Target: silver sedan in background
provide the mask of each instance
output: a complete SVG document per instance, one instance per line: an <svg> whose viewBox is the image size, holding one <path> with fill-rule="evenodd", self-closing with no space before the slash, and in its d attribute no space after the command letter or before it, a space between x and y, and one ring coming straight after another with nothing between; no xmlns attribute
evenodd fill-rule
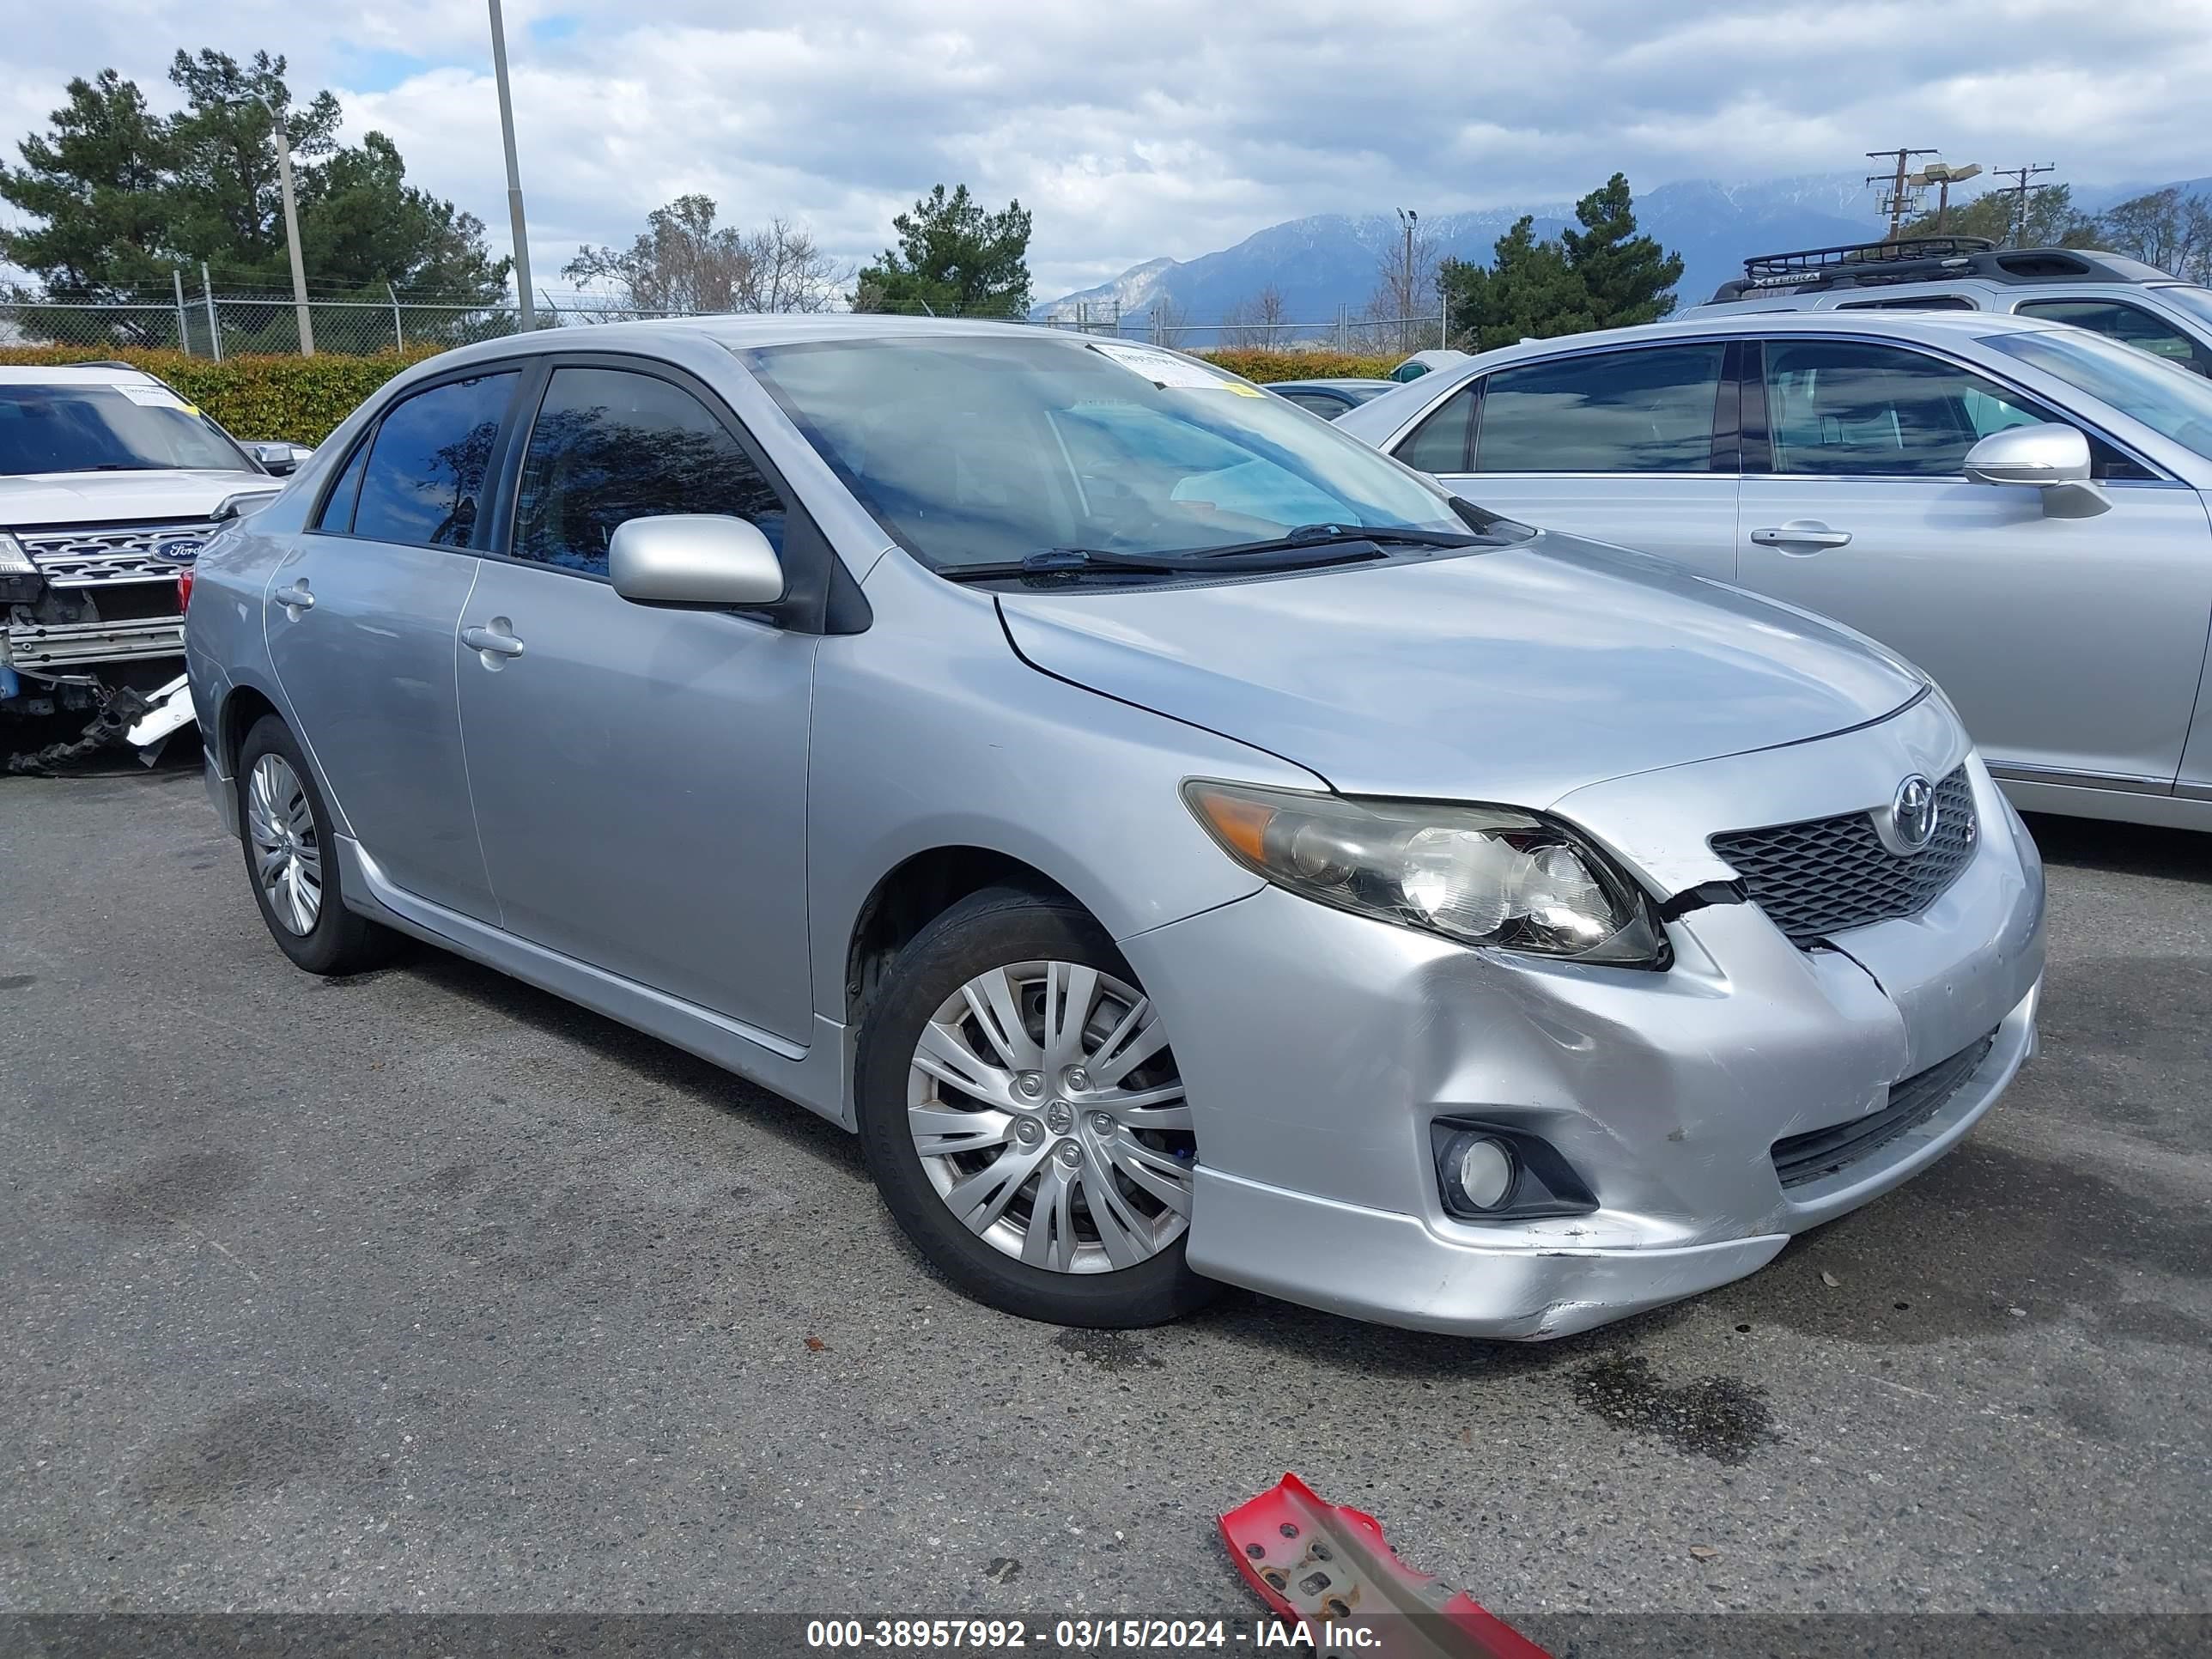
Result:
<svg viewBox="0 0 2212 1659"><path fill-rule="evenodd" d="M1696 311L1670 324L1571 336L1496 350L1385 395L1343 416L1339 427L1445 482L1464 497L1526 521L1662 554L1694 570L1842 620L1902 653L1943 685L2014 801L2032 809L2212 830L2212 381L2097 334L2053 321L1968 313Z"/></svg>
<svg viewBox="0 0 2212 1659"><path fill-rule="evenodd" d="M1922 1170L1967 1133L2031 1053L2043 957L2040 865L1942 695L1909 665L1840 628L1634 555L1501 520L1248 382L1158 349L1006 325L855 317L703 319L552 331L447 352L396 380L337 431L274 506L224 534L202 557L186 631L210 790L276 943L310 972L359 969L398 930L461 952L710 1058L857 1132L890 1212L948 1279L999 1308L1074 1326L1153 1322L1199 1305L1224 1280L1365 1318L1480 1336L1552 1337L1722 1284Z"/></svg>

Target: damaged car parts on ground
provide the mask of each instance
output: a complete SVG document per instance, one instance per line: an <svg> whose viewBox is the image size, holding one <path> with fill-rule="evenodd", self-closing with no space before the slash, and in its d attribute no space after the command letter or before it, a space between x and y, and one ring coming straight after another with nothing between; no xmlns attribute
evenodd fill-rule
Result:
<svg viewBox="0 0 2212 1659"><path fill-rule="evenodd" d="M402 376L354 416L282 496L203 558L188 643L211 789L276 943L308 970L342 973L375 959L393 928L455 950L704 1055L857 1131L890 1208L938 1269L995 1306L1071 1325L1135 1325L1195 1308L1224 1280L1367 1319L1482 1336L1552 1337L1751 1273L1797 1234L1909 1179L1963 1136L2031 1052L2043 955L2040 863L1942 694L1913 668L1850 631L1632 554L1499 520L1235 377L1156 349L994 325L878 317L622 325L462 348Z"/></svg>

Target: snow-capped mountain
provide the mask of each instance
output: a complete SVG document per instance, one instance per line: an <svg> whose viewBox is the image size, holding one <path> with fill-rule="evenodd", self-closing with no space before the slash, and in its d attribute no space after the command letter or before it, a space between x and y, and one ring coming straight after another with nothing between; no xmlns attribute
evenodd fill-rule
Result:
<svg viewBox="0 0 2212 1659"><path fill-rule="evenodd" d="M1081 309L1096 319L1141 318L1164 295L1189 324L1213 323L1271 283L1282 294L1291 321L1319 325L1333 322L1345 307L1357 318L1376 286L1378 260L1401 233L1395 216L1322 215L1273 225L1224 250L1186 261L1153 258L1107 283L1036 307L1039 319L1072 319ZM1739 184L1689 181L1662 185L1638 196L1638 226L1685 258L1685 274L1677 291L1687 303L1705 297L1723 280L1739 274L1743 258L1759 252L1867 240L1881 233L1873 194L1858 174L1832 174ZM1487 264L1496 240L1523 214L1533 215L1539 236L1553 236L1571 220L1572 203L1556 200L1436 216L1422 223L1445 254Z"/></svg>

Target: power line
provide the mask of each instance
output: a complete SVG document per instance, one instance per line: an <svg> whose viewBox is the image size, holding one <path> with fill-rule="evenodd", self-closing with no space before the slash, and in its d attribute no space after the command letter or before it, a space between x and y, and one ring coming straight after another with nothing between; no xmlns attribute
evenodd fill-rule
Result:
<svg viewBox="0 0 2212 1659"><path fill-rule="evenodd" d="M1940 154L1934 149L1899 148L1895 149L1865 152L1868 159L1889 160L1894 162L1893 173L1869 175L1865 182L1883 191L1879 210L1889 215L1889 237L1895 240L1906 217L1919 214L1923 185L1914 184L1909 164L1913 158Z"/></svg>
<svg viewBox="0 0 2212 1659"><path fill-rule="evenodd" d="M2026 241L2030 180L2033 176L2055 172L2055 164L2024 165L2010 169L1992 169L1992 176L2014 179L2016 182L2008 189L2016 198L2014 240L2015 246L2024 246ZM2038 191L2052 187L2048 185L2032 186Z"/></svg>

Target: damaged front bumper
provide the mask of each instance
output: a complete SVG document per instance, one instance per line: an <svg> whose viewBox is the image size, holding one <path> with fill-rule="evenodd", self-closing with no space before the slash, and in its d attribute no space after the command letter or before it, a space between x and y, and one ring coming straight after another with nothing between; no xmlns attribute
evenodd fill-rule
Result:
<svg viewBox="0 0 2212 1659"><path fill-rule="evenodd" d="M1748 902L1694 908L1668 923L1675 963L1665 972L1617 969L1455 946L1438 938L1323 908L1276 888L1120 942L1146 990L1176 1013L1173 1045L1194 1113L1200 1148L1188 1256L1195 1271L1300 1303L1385 1323L1496 1339L1554 1338L1702 1291L1757 1270L1798 1232L1851 1210L1909 1179L1962 1139L2032 1053L2043 959L2041 869L2024 830L1973 762L1982 844L1952 887L1922 915L1838 935L1834 948L1801 951ZM1449 1212L1440 1189L1431 1126L1444 1117L1504 1125L1554 1148L1595 1199L1588 1212L1475 1222ZM1799 1148L1840 1143L1843 1153L1800 1157Z"/></svg>

